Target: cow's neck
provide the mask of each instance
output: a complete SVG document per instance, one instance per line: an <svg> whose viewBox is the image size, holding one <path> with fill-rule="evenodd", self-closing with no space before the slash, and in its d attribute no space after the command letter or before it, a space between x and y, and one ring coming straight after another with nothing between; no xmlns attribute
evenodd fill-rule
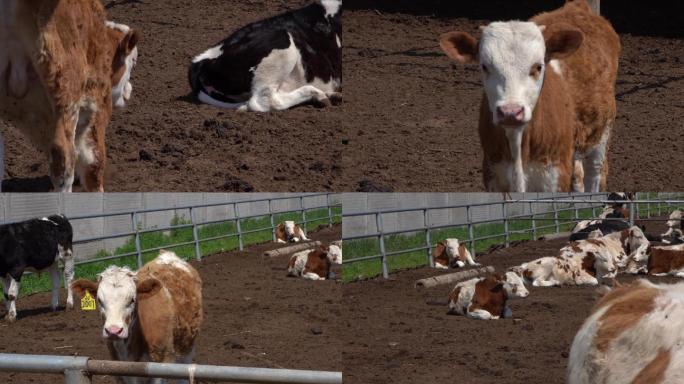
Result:
<svg viewBox="0 0 684 384"><path fill-rule="evenodd" d="M129 324L129 337L123 340L108 340L108 346L112 360L123 361L141 361L143 356L147 353L142 332L137 316L137 308L136 308Z"/></svg>

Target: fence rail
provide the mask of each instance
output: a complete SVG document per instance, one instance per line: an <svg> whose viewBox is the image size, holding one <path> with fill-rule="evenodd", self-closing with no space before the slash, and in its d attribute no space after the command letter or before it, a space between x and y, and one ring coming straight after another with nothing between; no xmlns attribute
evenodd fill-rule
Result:
<svg viewBox="0 0 684 384"><path fill-rule="evenodd" d="M432 258L433 238L433 231L451 228L467 228L467 237L461 240L467 244L474 256L477 242L497 238L503 238L502 243L507 247L513 234L529 234L536 239L539 232L550 230L558 234L562 226L582 220L591 220L600 219L595 212L605 204L620 203L626 204L630 212L629 222L632 226L637 218L642 222L663 220L650 218L652 213L659 216L663 214L663 207L669 208L674 205L682 205L681 194L674 194L678 198L672 199L673 194L659 194L665 198L653 199L640 199L620 201L606 200L607 194L587 194L563 195L533 199L513 199L488 202L445 205L415 208L395 208L351 213L343 212L343 219L353 217L371 216L375 218L376 232L367 234L343 236L343 240L377 239L380 254L358 257L346 257L343 263L348 265L373 260L380 260L383 278L389 278L388 257L423 251L427 251L425 265L435 266ZM423 225L408 229L385 231L383 225L383 215L411 212L423 213ZM386 236L416 234L423 232L425 240L423 246L391 251L386 250ZM465 209L465 222L454 224L429 225L429 212L448 209ZM472 215L473 207L501 206L502 218L473 220ZM503 230L499 233L476 237L474 234L476 226L494 223L503 223ZM509 215L509 207L514 206L529 206L529 214L521 214ZM517 221L530 221L530 227L523 229L511 229L510 224ZM532 206L536 204L551 205L551 209L536 214ZM591 209L591 217L580 217L580 210ZM563 220L560 215L565 212L572 212L571 217ZM644 211L646 217L640 217L639 213ZM604 220L623 220L618 218L603 219Z"/></svg>
<svg viewBox="0 0 684 384"><path fill-rule="evenodd" d="M183 246L194 245L194 256L199 261L202 257L200 244L221 239L234 237L238 238L238 246L239 250L244 250L244 236L248 234L270 230L275 241L276 216L292 213L300 213L302 218L297 222L303 225L309 223L326 221L330 226L340 214L335 214L333 208L341 206L336 198L339 194L331 193L312 193L299 195L255 199L230 202L208 203L161 208L133 210L100 214L69 216L71 223L81 220L122 216L130 216L131 230L126 232L91 237L75 240L72 244L82 244L111 239L132 237L135 245L135 251L79 261L75 265L82 265L132 256L136 256L138 268L143 267L143 254L164 249L171 249ZM142 229L138 226L142 215L151 213L189 210L189 223ZM155 247L143 249L141 243L141 235L156 232L160 232L192 228L192 240ZM205 238L200 238L198 230L202 225L235 222L236 232ZM232 207L233 216L222 219L206 220L202 221L197 218L196 212L200 209L214 207ZM268 203L267 214L240 215L239 206L246 204L264 203ZM243 230L241 224L244 220L269 217L270 221L270 226L255 229ZM299 200L299 208L275 211L273 207L273 202L282 200ZM306 211L327 209L327 216L307 220ZM306 205L307 199L318 198L325 195L326 204Z"/></svg>
<svg viewBox="0 0 684 384"><path fill-rule="evenodd" d="M0 371L52 374L63 374L65 384L90 384L93 376L102 375L178 379L189 379L191 383L195 380L206 380L243 383L318 384L342 384L342 372L281 369L256 368L187 364L154 363L93 360L87 357L43 355L0 354Z"/></svg>

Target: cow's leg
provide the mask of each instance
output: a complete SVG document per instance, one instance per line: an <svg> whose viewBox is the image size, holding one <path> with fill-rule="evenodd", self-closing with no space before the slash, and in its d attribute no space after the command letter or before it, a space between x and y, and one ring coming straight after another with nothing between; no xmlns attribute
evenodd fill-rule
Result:
<svg viewBox="0 0 684 384"><path fill-rule="evenodd" d="M325 278L321 278L318 274L310 272L304 272L302 275L303 278L309 280L325 280Z"/></svg>
<svg viewBox="0 0 684 384"><path fill-rule="evenodd" d="M176 363L183 364L192 364L196 351L196 349L194 345L190 352L186 354L179 357L176 361ZM182 384L191 384L195 383L194 377L192 376L191 375L190 380L178 380L177 383Z"/></svg>
<svg viewBox="0 0 684 384"><path fill-rule="evenodd" d="M607 156L608 143L613 123L611 120L606 125L606 126L599 142L599 143L589 150L584 154L583 165L585 174L584 183L585 192L598 192L601 190L605 190L606 184L606 178L608 169L606 160Z"/></svg>
<svg viewBox="0 0 684 384"><path fill-rule="evenodd" d="M466 264L462 261L458 260L456 261L456 265L460 268L464 267L465 265Z"/></svg>
<svg viewBox="0 0 684 384"><path fill-rule="evenodd" d="M533 281L533 286L542 287L549 287L558 285L557 281L553 279L546 280L539 278Z"/></svg>
<svg viewBox="0 0 684 384"><path fill-rule="evenodd" d="M55 190L61 192L71 192L74 179L75 169L75 144L74 140L75 134L77 116L64 114L58 118L55 130L52 145L49 151L50 167L50 176Z"/></svg>
<svg viewBox="0 0 684 384"><path fill-rule="evenodd" d="M279 243L285 243L287 242L281 239L277 239L276 242Z"/></svg>
<svg viewBox="0 0 684 384"><path fill-rule="evenodd" d="M5 300L5 304L7 312L5 318L6 321L12 322L16 320L17 313L16 310L16 299L18 298L20 283L11 276L7 275L3 280L4 286Z"/></svg>
<svg viewBox="0 0 684 384"><path fill-rule="evenodd" d="M503 318L511 318L512 316L512 311L509 307L505 307L504 310L503 314Z"/></svg>
<svg viewBox="0 0 684 384"><path fill-rule="evenodd" d="M76 170L82 185L86 191L95 192L104 192L104 174L106 159L105 136L105 131L111 115L111 105L99 107L92 101L84 101L81 105L75 139L76 151Z"/></svg>
<svg viewBox="0 0 684 384"><path fill-rule="evenodd" d="M67 294L66 309L73 309L73 293L71 285L74 279L75 265L75 261L73 255L72 249L70 247L65 249L60 246L60 252L63 252L62 257L64 265L64 283Z"/></svg>
<svg viewBox="0 0 684 384"><path fill-rule="evenodd" d="M51 294L52 292L51 303L51 309L54 311L58 310L59 302L60 274L58 263L55 261L51 267L49 267L49 272L51 279L52 287Z"/></svg>
<svg viewBox="0 0 684 384"><path fill-rule="evenodd" d="M480 264L476 262L475 261L472 256L472 254L468 253L466 256L468 265L473 266L479 266Z"/></svg>
<svg viewBox="0 0 684 384"><path fill-rule="evenodd" d="M483 309L477 309L473 310L469 310L467 313L467 317L475 319L487 320L492 319L499 318L497 317L493 317L491 313Z"/></svg>
<svg viewBox="0 0 684 384"><path fill-rule="evenodd" d="M572 192L584 192L584 172L582 160L579 158L574 159L574 164L572 182Z"/></svg>

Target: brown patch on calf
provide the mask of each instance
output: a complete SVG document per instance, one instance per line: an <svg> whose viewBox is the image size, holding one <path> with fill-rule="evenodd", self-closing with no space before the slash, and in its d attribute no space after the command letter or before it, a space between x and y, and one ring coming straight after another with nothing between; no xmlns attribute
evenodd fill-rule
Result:
<svg viewBox="0 0 684 384"><path fill-rule="evenodd" d="M613 290L604 296L597 305L595 311L607 306L610 306L598 320L599 327L594 338L594 343L600 352L606 351L610 343L619 337L622 333L636 325L644 316L652 311L655 307L655 299L659 295L660 291L656 288L648 286L643 283L636 283L629 286L620 287Z"/></svg>
<svg viewBox="0 0 684 384"><path fill-rule="evenodd" d="M642 369L633 380L631 384L658 384L664 381L666 371L671 361L671 354L670 350L661 349L651 361L645 366Z"/></svg>
<svg viewBox="0 0 684 384"><path fill-rule="evenodd" d="M433 260L435 264L439 263L440 265L449 266L449 261L448 257L446 253L446 241L442 241L436 245L432 252Z"/></svg>
<svg viewBox="0 0 684 384"><path fill-rule="evenodd" d="M526 279L531 281L534 280L534 275L532 271L528 269L526 269L522 272L522 276ZM542 262L538 262L539 264Z"/></svg>
<svg viewBox="0 0 684 384"><path fill-rule="evenodd" d="M648 268L648 274L653 275L663 273L668 273L675 270L680 270L684 268L684 250L676 250L653 247L650 251L647 264Z"/></svg>
<svg viewBox="0 0 684 384"><path fill-rule="evenodd" d="M327 259L328 252L327 248L321 246L311 251L308 255L305 266L302 274L309 273L313 273L317 274L320 278L327 278L329 274L331 267L331 262Z"/></svg>
<svg viewBox="0 0 684 384"><path fill-rule="evenodd" d="M137 30L131 29L126 33L116 28L107 27L107 37L113 53L111 67L112 65L112 73L111 77L113 86L119 83L126 70L126 59L137 45L140 39L140 35Z"/></svg>
<svg viewBox="0 0 684 384"><path fill-rule="evenodd" d="M591 244L593 244L597 246L602 247L605 245L604 241L597 239L586 239L585 241Z"/></svg>
<svg viewBox="0 0 684 384"><path fill-rule="evenodd" d="M285 227L284 223L280 223L276 228L275 232L276 238L277 239L287 242L288 241L287 236L285 231Z"/></svg>
<svg viewBox="0 0 684 384"><path fill-rule="evenodd" d="M459 244L458 252L459 254L459 260L465 263L467 262L467 255L468 251L465 246L464 244Z"/></svg>
<svg viewBox="0 0 684 384"><path fill-rule="evenodd" d="M574 241L570 243L571 250L574 252L578 253L582 252L582 248L580 247L579 246L579 242L575 241Z"/></svg>
<svg viewBox="0 0 684 384"><path fill-rule="evenodd" d="M503 285L504 278L501 274L495 273L487 276L483 279L477 282L475 286L475 291L470 305L467 311L473 311L479 309L485 310L495 316L503 317L507 299L507 295Z"/></svg>
<svg viewBox="0 0 684 384"><path fill-rule="evenodd" d="M586 252L586 256L582 259L582 269L592 276L596 277L596 272L595 265L596 257L594 253L592 252Z"/></svg>
<svg viewBox="0 0 684 384"><path fill-rule="evenodd" d="M459 287L461 286L455 288L450 292L449 296L449 300L454 302L455 303L456 303L460 294L462 287Z"/></svg>

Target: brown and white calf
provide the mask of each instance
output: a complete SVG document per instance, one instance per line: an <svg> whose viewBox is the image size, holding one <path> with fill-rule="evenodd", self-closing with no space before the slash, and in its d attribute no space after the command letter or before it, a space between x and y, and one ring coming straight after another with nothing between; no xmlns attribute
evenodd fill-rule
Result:
<svg viewBox="0 0 684 384"><path fill-rule="evenodd" d="M672 275L678 277L684 277L684 244L677 244L679 245L661 246L651 246L647 261L648 269L648 274L658 276Z"/></svg>
<svg viewBox="0 0 684 384"><path fill-rule="evenodd" d="M112 359L122 361L146 361L172 363L191 363L195 352L195 341L198 335L203 318L202 301L202 281L197 271L188 263L177 257L174 253L162 250L159 256L145 265L136 272L124 267L111 266L99 275L97 282L80 279L71 284L75 293L82 296L87 291L97 297L97 306L104 321L102 336L106 341ZM126 383L138 382L133 378L125 378L120 381Z"/></svg>
<svg viewBox="0 0 684 384"><path fill-rule="evenodd" d="M510 271L503 274L494 273L482 278L475 278L457 284L450 294L448 306L450 314L464 315L469 318L487 320L511 317L512 311L506 306L508 298L523 298L529 295L522 278L516 272Z"/></svg>
<svg viewBox="0 0 684 384"><path fill-rule="evenodd" d="M682 221L684 221L681 210L674 210L669 216L668 220L666 223L668 230L661 235L665 242L670 241L665 238L672 236L673 231L678 229L680 230L684 229L682 226Z"/></svg>
<svg viewBox="0 0 684 384"><path fill-rule="evenodd" d="M529 21L494 22L482 28L482 35L479 41L467 32L450 32L440 36L440 46L449 57L460 63L479 63L483 78L484 92L480 109L479 134L483 151L483 176L487 191L570 191L573 186L573 172L584 177L583 182L577 181L587 191L605 190L608 170L606 155L609 141L616 114L616 103L614 93L620 47L619 38L608 21L591 11L585 0L568 0L562 8L535 16ZM583 170L573 170L575 159L583 166Z"/></svg>
<svg viewBox="0 0 684 384"><path fill-rule="evenodd" d="M642 269L638 263L648 251L649 243L644 234L638 227L634 227L597 238L574 241L559 251L559 255L555 257L545 257L523 264L515 269L525 278L532 282L533 286L590 285L597 285L607 279L614 278L620 269L624 269L632 273L637 273Z"/></svg>
<svg viewBox="0 0 684 384"><path fill-rule="evenodd" d="M467 265L475 266L480 264L475 262L471 254L465 246L464 244L460 244L458 239L450 238L451 239L446 239L436 245L432 252L434 267L440 269L447 269L451 266L463 267Z"/></svg>
<svg viewBox="0 0 684 384"><path fill-rule="evenodd" d="M331 268L333 264L342 264L342 250L340 246L331 243L329 246L321 246L312 250L307 250L295 253L291 257L288 264L288 276L301 277L310 280L325 280L331 277Z"/></svg>
<svg viewBox="0 0 684 384"><path fill-rule="evenodd" d="M567 373L567 384L620 383L681 383L684 377L684 334L681 330L684 326L684 284L653 284L645 280L640 280L629 286L620 287L609 292L599 301L574 338L570 352Z"/></svg>
<svg viewBox="0 0 684 384"><path fill-rule="evenodd" d="M50 2L6 0L0 2L0 117L25 135L42 151L48 155L50 175L55 191L70 192L76 175L86 191L103 191L106 160L105 131L112 112L112 88L113 66L120 61L116 56L127 52L113 49L101 1L94 0L56 0ZM127 39L126 50L131 41Z"/></svg>
<svg viewBox="0 0 684 384"><path fill-rule="evenodd" d="M304 231L300 226L293 221L282 221L276 228L275 234L277 243L284 243L304 241L308 240Z"/></svg>

